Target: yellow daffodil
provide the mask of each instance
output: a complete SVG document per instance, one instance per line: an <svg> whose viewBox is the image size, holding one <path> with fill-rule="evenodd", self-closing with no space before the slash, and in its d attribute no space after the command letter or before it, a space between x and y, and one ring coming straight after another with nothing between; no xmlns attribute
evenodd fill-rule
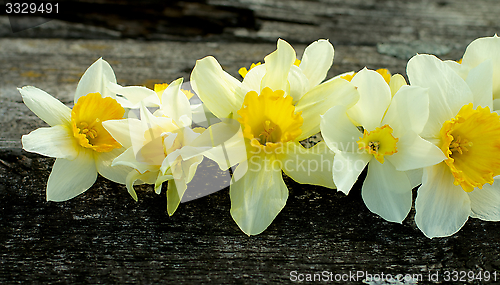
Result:
<svg viewBox="0 0 500 285"><path fill-rule="evenodd" d="M466 80L461 77L446 63L431 55L417 55L408 62L407 71L411 85L428 88L430 113L428 121L421 135L439 147L446 158L443 162L424 169L422 183L418 191L415 207L416 211L415 222L424 234L430 238L448 236L457 232L465 223L469 216L485 220L496 221L500 220L500 182L496 181L500 171L500 120L498 114L493 112L492 77L493 69L491 60L483 62L469 71ZM469 81L473 77L481 82Z"/></svg>
<svg viewBox="0 0 500 285"><path fill-rule="evenodd" d="M335 187L331 174L331 163L333 155L322 141L310 149L303 148L298 142L319 132L320 115L335 105L353 106L359 96L354 86L345 80L339 78L322 83L332 63L334 54L333 46L326 40L320 40L309 45L305 50L299 65L294 64L297 59L294 49L285 41L278 39L277 50L265 57L264 64L255 66L245 73L242 83L224 71L214 57L208 57L198 60L191 76L191 83L195 92L211 112L219 118L232 118L240 123L246 146L245 156L229 147L226 157L211 155L213 159L224 169L240 162L233 175L233 181L230 187L231 207L231 215L242 231L249 235L259 234L267 228L285 205L288 195L288 190L282 178L282 170L297 182L319 185L331 188ZM239 159L233 159L239 154Z"/></svg>
<svg viewBox="0 0 500 285"><path fill-rule="evenodd" d="M89 67L79 82L74 97L75 104L72 110L58 100L40 89L30 86L23 87L19 90L27 107L50 126L38 129L22 137L23 148L27 151L57 158L50 174L46 190L47 200L54 201L64 201L72 198L84 192L94 184L98 173L110 180L124 184L129 169L125 167L111 167L112 160L122 153L124 149L103 127L102 123L107 120L124 118L125 109L114 99L115 95L105 88L108 82L116 82L114 72L106 61L99 59Z"/></svg>
<svg viewBox="0 0 500 285"><path fill-rule="evenodd" d="M137 201L137 195L133 187L134 182L138 179L154 185L156 193L160 194L163 181L168 181L167 196L167 210L170 216L175 212L187 188L187 184L192 180L198 165L203 159L202 155L193 156L184 160L183 155L186 149L193 148L190 144L197 138L204 129L200 128L191 129L192 117L191 108L187 96L180 88L183 81L181 77L159 91L161 96L160 107L153 115L145 106L140 104L140 113L141 119L131 118L123 120L111 120L102 124L117 141L127 148L125 152L113 161L113 165L120 165L129 166L134 169L127 175L126 186L131 196Z"/></svg>
<svg viewBox="0 0 500 285"><path fill-rule="evenodd" d="M387 80L379 73L365 68L354 75L350 82L358 88L360 99L353 107L347 109L343 106L334 106L323 115L321 121L321 130L323 138L330 149L335 152L333 168L333 178L339 190L348 194L363 169L368 163L368 173L362 187L362 197L368 209L389 221L401 223L409 212L412 204L412 188L419 183L419 178L415 181L408 171L436 164L442 161L445 157L438 147L418 136L428 119L429 111L428 107L429 99L425 89L418 87L403 86L392 96Z"/></svg>

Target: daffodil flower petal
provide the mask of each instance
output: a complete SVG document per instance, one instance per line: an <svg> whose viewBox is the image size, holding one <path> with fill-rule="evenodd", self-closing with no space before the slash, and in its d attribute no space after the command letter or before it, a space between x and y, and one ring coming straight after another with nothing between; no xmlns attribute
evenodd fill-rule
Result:
<svg viewBox="0 0 500 285"><path fill-rule="evenodd" d="M333 62L334 54L334 48L328 40L319 40L307 46L305 50L301 60L300 67L309 80L310 86L315 86L321 83L325 78Z"/></svg>
<svg viewBox="0 0 500 285"><path fill-rule="evenodd" d="M183 180L177 180L171 179L173 180L169 180L167 188L167 211L170 217L171 216L172 216L178 207L181 201L183 194L184 194L187 187Z"/></svg>
<svg viewBox="0 0 500 285"><path fill-rule="evenodd" d="M400 74L394 74L391 78L389 85L391 91L391 95L394 96L403 86L407 85L407 83L404 77Z"/></svg>
<svg viewBox="0 0 500 285"><path fill-rule="evenodd" d="M435 145L428 141L423 139L414 132L409 132L404 136L399 138L397 145L397 153L386 157L395 167L399 171L405 171L430 166L439 163L447 158L446 157L441 150Z"/></svg>
<svg viewBox="0 0 500 285"><path fill-rule="evenodd" d="M142 174L134 170L130 172L129 172L126 178L126 187L128 191L132 198L136 201L138 201L138 197L133 186L136 180L138 180L141 175Z"/></svg>
<svg viewBox="0 0 500 285"><path fill-rule="evenodd" d="M107 86L109 90L117 94L124 96L126 100L120 100L124 98L117 97L116 99L120 101L121 105L126 108L138 108L141 101L149 103L144 105L152 107L157 107L161 104L158 96L156 92L150 89L143 86L129 86L123 87L113 82L109 82Z"/></svg>
<svg viewBox="0 0 500 285"><path fill-rule="evenodd" d="M258 65L251 69L247 74L243 80L241 84L241 88L237 90L242 97L243 98L249 91L254 91L258 92L260 89L261 82L266 72L266 68L265 65Z"/></svg>
<svg viewBox="0 0 500 285"><path fill-rule="evenodd" d="M493 110L498 111L500 111L500 99L494 99L493 102Z"/></svg>
<svg viewBox="0 0 500 285"><path fill-rule="evenodd" d="M338 189L347 195L358 178L358 177L373 156L365 153L362 154L346 152L335 153L335 156L333 166L333 179Z"/></svg>
<svg viewBox="0 0 500 285"><path fill-rule="evenodd" d="M174 120L179 127L185 127L191 125L192 115L191 107L188 99L185 95L180 89L180 88L184 79L180 78L171 83L163 92L162 97L161 111L165 114L169 114L167 115ZM185 116L189 119L186 122L182 123L182 117Z"/></svg>
<svg viewBox="0 0 500 285"><path fill-rule="evenodd" d="M62 125L66 125L70 124L71 114L71 109L58 100L42 90L32 86L27 86L22 88L18 89L22 96L25 104L31 111L41 119L51 126Z"/></svg>
<svg viewBox="0 0 500 285"><path fill-rule="evenodd" d="M398 171L395 168L390 162L386 161L382 164L376 160L372 160L368 166L367 176L362 187L362 197L365 204L369 210L379 215L387 221L401 223L409 213L412 203L412 194L410 182L407 176L404 172Z"/></svg>
<svg viewBox="0 0 500 285"><path fill-rule="evenodd" d="M231 208L231 215L242 231L248 235L255 235L264 231L272 222L285 205L288 197L288 190L283 180L281 169L273 161L264 155L255 155L249 162L249 168L242 178L231 184L230 188ZM236 168L236 172L241 167L241 165ZM265 172L262 168L267 169Z"/></svg>
<svg viewBox="0 0 500 285"><path fill-rule="evenodd" d="M458 231L466 222L471 212L471 205L469 197L465 191L459 186L453 184L454 178L446 164L442 163L424 169L423 179L422 184L419 188L415 204L416 211L415 220L419 229L429 238L450 236Z"/></svg>
<svg viewBox="0 0 500 285"><path fill-rule="evenodd" d="M247 153L246 146L241 129L240 125L237 121L228 119L219 123L212 125L199 136L191 142L190 146L185 146L181 152L183 159L189 159L201 153L218 164L221 170L225 170L247 159Z"/></svg>
<svg viewBox="0 0 500 285"><path fill-rule="evenodd" d="M447 65L434 56L428 55L418 55L411 58L407 65L407 72L411 85L428 88L429 98L429 118L424 130L420 135L425 138L432 137L439 133L443 123L456 115L463 105L473 101L473 95L466 82Z"/></svg>
<svg viewBox="0 0 500 285"><path fill-rule="evenodd" d="M111 92L107 87L109 82L116 83L116 78L114 72L109 63L104 60L100 58L89 67L85 72L81 78L78 84L77 88L75 92L74 100L75 104L81 96L84 96L90 93L100 93L102 97L109 97L116 98L115 93Z"/></svg>
<svg viewBox="0 0 500 285"><path fill-rule="evenodd" d="M340 106L335 106L328 110L321 118L321 132L324 139L329 148L336 152L348 152L355 153L358 149L358 144L356 143L363 135L349 119L346 114L346 110L345 106L338 105Z"/></svg>
<svg viewBox="0 0 500 285"><path fill-rule="evenodd" d="M310 84L308 79L297 66L293 65L292 65L288 76L289 84L290 87L289 92L290 96L292 96L294 102L296 102L300 100L302 96L306 94L306 93L310 88Z"/></svg>
<svg viewBox="0 0 500 285"><path fill-rule="evenodd" d="M260 91L267 87L271 88L273 91L280 90L287 90L288 82L288 77L291 66L293 65L296 59L296 55L295 51L290 44L283 40L279 39L277 45L277 50L268 55L264 58L266 70L266 73L263 78L261 82Z"/></svg>
<svg viewBox="0 0 500 285"><path fill-rule="evenodd" d="M30 134L22 136L23 149L27 151L36 153L51 157L68 159L70 160L75 159L78 155L79 146L73 135L72 131L65 125L56 125L56 126L45 128L40 128L31 132Z"/></svg>
<svg viewBox="0 0 500 285"><path fill-rule="evenodd" d="M111 165L114 167L125 166L127 166L135 169L141 174L143 174L148 171L157 171L159 170L159 166L145 164L138 161L137 162L137 157L134 153L134 149L132 148L128 148L121 154L114 159Z"/></svg>
<svg viewBox="0 0 500 285"><path fill-rule="evenodd" d="M478 106L493 108L492 97L492 90L493 78L491 75L493 72L493 68L491 60L487 60L469 71L466 81L474 95L473 103L475 108Z"/></svg>
<svg viewBox="0 0 500 285"><path fill-rule="evenodd" d="M381 124L382 125L389 124L393 130L394 137L403 137L407 131L412 131L418 134L422 131L429 117L429 97L426 89L416 86L403 86L394 96Z"/></svg>
<svg viewBox="0 0 500 285"><path fill-rule="evenodd" d="M344 79L338 78L328 81L313 88L300 99L296 106L296 112L302 112L303 124L301 128L302 132L298 139L299 140L305 139L319 132L320 130L320 115L323 115L328 110L334 106L338 105L342 105L348 108L354 105L360 97L354 85Z"/></svg>
<svg viewBox="0 0 500 285"><path fill-rule="evenodd" d="M298 143L292 142L287 144L283 154L279 157L283 171L290 177L297 182L304 184L308 184L317 185L332 189L335 189L336 187L333 181L332 172L334 153L330 151L324 142L320 142L311 148L307 149Z"/></svg>
<svg viewBox="0 0 500 285"><path fill-rule="evenodd" d="M491 221L500 221L500 177L497 177L492 185L488 184L483 185L483 189L476 188L471 192L468 193L471 203L471 217L478 218L482 220Z"/></svg>
<svg viewBox="0 0 500 285"><path fill-rule="evenodd" d="M390 88L381 75L374 71L364 68L353 77L351 83L358 87L359 96L359 101L351 108L347 111L350 118L362 126L367 130L373 130L377 127L379 127L385 113L391 101L391 95Z"/></svg>
<svg viewBox="0 0 500 285"><path fill-rule="evenodd" d="M500 53L498 52L500 47L500 37L496 36L481 38L477 39L470 43L465 52L463 58L462 63L465 69L471 69L477 66L486 60L491 59L493 66L493 76L496 80L493 81L493 95L495 99L500 99L500 80L497 79L500 78Z"/></svg>
<svg viewBox="0 0 500 285"><path fill-rule="evenodd" d="M423 169L424 168L418 168L420 169L416 169L405 171L406 176L407 175L411 185L412 189L421 184L422 183Z"/></svg>
<svg viewBox="0 0 500 285"><path fill-rule="evenodd" d="M112 166L113 160L123 152L124 152L124 148L116 149L109 152L96 153L96 165L98 173L107 179L117 183L126 184L126 177L130 171L130 167L120 166Z"/></svg>
<svg viewBox="0 0 500 285"><path fill-rule="evenodd" d="M48 201L65 201L74 198L87 190L93 185L97 177L96 165L91 150L82 149L77 157L73 160L62 159L58 158L55 162L48 180L46 193Z"/></svg>
<svg viewBox="0 0 500 285"><path fill-rule="evenodd" d="M211 111L215 115L220 118L224 118L240 109L244 98L237 96L236 89L242 84L237 80L223 70L215 58L209 56L197 61L195 66L191 74L191 86L195 92Z"/></svg>
<svg viewBox="0 0 500 285"><path fill-rule="evenodd" d="M143 134L144 132L142 128L141 121L137 119L121 119L119 120L107 120L102 123L103 127L109 132L114 139L120 143L123 147L128 148L135 144L139 144L139 139L142 142L141 136L136 135L140 133Z"/></svg>

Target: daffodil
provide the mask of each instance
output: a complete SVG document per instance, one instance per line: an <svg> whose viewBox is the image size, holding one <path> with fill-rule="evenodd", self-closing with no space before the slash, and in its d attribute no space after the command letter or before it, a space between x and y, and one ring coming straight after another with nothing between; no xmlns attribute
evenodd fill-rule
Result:
<svg viewBox="0 0 500 285"><path fill-rule="evenodd" d="M392 98L390 88L386 81L379 73L365 68L358 73L352 78L351 83L357 86L361 98L350 110L343 106L334 106L321 117L321 132L328 147L335 152L333 168L333 178L339 190L348 194L363 169L368 164L367 176L362 187L362 198L368 209L389 221L396 222L402 222L410 210L412 203L412 189L415 183L406 171L429 166L440 162L445 158L439 148L423 139L419 135L428 118L428 94L423 88L402 86Z"/></svg>
<svg viewBox="0 0 500 285"><path fill-rule="evenodd" d="M232 118L240 122L246 146L245 155L238 159L233 158L238 154L229 147L227 151L231 163L227 163L227 157L211 156L223 169L240 162L234 173L230 187L231 207L231 215L242 231L249 235L259 234L267 228L285 205L288 195L288 189L282 178L282 171L298 182L324 186L330 188L335 188L331 174L331 164L333 155L322 141L310 149L303 148L298 142L319 132L320 115L333 106L339 104L349 107L355 103L359 96L351 83L339 78L322 83L332 63L334 53L333 46L326 40L320 40L311 44L306 48L299 66L294 64L297 59L294 49L286 41L278 40L277 50L265 57L264 64L254 66L244 76L242 83L224 71L214 57L208 57L198 60L191 76L191 83L195 92L210 111L219 118Z"/></svg>
<svg viewBox="0 0 500 285"><path fill-rule="evenodd" d="M492 37L484 37L476 39L469 44L460 62L446 61L447 64L451 67L466 81L473 92L480 92L484 94L484 92L480 90L490 85L489 81L486 85L486 81L492 80L493 106L494 111L500 110L500 39L496 34ZM482 64L491 64L493 69L492 76L491 78L475 78L474 73L470 73L470 71Z"/></svg>
<svg viewBox="0 0 500 285"><path fill-rule="evenodd" d="M140 104L140 119L132 118L121 120L111 120L102 124L117 141L127 148L125 152L113 161L113 165L122 165L134 168L127 176L126 186L131 196L137 201L137 195L133 187L135 181L138 179L154 185L155 193L160 194L163 182L168 181L167 196L167 210L170 216L175 212L189 183L194 176L198 165L203 159L202 155L192 156L187 159L183 159L183 153L190 148L195 148L191 144L200 134L205 129L199 128L191 129L192 117L191 108L187 96L180 88L183 81L181 77L167 86L164 90L158 91L161 99L160 108L153 114L142 104ZM132 89L142 89L138 88L128 87Z"/></svg>
<svg viewBox="0 0 500 285"><path fill-rule="evenodd" d="M415 221L420 230L429 238L453 235L465 224L469 216L491 221L500 221L500 183L497 178L500 173L500 120L498 114L493 112L492 77L493 69L491 61L479 64L468 72L467 80L463 79L446 63L431 55L417 55L408 61L407 72L411 86L428 87L429 97L429 119L423 129L421 136L434 143L446 157L444 161L436 165L424 168L422 184L418 190L415 207L416 211ZM470 82L469 77L484 81ZM476 87L481 84L485 85L481 88Z"/></svg>
<svg viewBox="0 0 500 285"><path fill-rule="evenodd" d="M112 160L122 153L124 149L103 127L102 123L107 120L123 118L125 110L114 98L114 94L104 87L110 82L116 82L114 72L106 61L99 59L87 69L79 82L74 96L75 106L71 109L47 93L37 88L30 86L23 87L19 90L27 107L50 126L38 129L22 137L23 148L28 151L56 158L46 188L47 201L64 201L72 198L84 192L92 186L96 180L98 173L106 178L119 183L124 183L128 170L124 167L111 167Z"/></svg>

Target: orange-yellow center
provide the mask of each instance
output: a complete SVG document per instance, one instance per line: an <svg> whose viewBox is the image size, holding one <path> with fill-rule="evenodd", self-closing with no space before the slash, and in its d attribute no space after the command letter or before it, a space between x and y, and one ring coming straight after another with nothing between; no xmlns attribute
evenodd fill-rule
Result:
<svg viewBox="0 0 500 285"><path fill-rule="evenodd" d="M454 184L459 185L467 192L471 192L477 187L481 189L485 183L493 184L493 177L500 175L500 118L495 112L491 112L489 107L473 109L473 103L463 106L456 116L443 124L440 132L442 141L441 149L447 157L445 161L452 173L455 179Z"/></svg>
<svg viewBox="0 0 500 285"><path fill-rule="evenodd" d="M372 154L380 163L384 163L384 155L391 155L397 152L397 146L398 138L394 138L392 134L393 130L389 125L385 125L381 127L377 127L374 131L368 132L365 128L363 136L357 142L358 146L360 150L365 150L368 154Z"/></svg>
<svg viewBox="0 0 500 285"><path fill-rule="evenodd" d="M293 99L291 96L284 96L285 92L281 90L273 91L267 87L262 90L260 95L253 91L247 93L242 107L238 112L241 117L237 120L242 124L244 137L250 140L251 145L271 153L279 146L286 142L291 141L298 137L302 132L300 128L304 122L300 112L295 113L295 107L292 103Z"/></svg>
<svg viewBox="0 0 500 285"><path fill-rule="evenodd" d="M107 97L103 99L99 93L89 93L88 95L80 97L78 101L73 108L71 114L71 118L73 134L79 144L83 147L92 149L98 152L108 152L116 148L120 148L121 146L106 130L102 125L103 121L114 119L122 119L125 111L121 105L114 99Z"/></svg>

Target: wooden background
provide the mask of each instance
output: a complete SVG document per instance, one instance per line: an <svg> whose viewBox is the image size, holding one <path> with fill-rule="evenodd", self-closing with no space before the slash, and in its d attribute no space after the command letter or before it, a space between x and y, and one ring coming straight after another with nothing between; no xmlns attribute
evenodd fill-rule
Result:
<svg viewBox="0 0 500 285"><path fill-rule="evenodd" d="M273 283L290 281L290 272L347 274L362 271L372 274L422 274L423 280L417 284L428 284L428 273L439 272L441 284L445 271L458 270L478 272L482 270L495 271L500 281L500 224L470 219L460 232L448 238L426 239L414 224L412 211L403 224L389 223L368 211L362 202L358 183L348 196L324 188L298 184L286 178L290 193L287 205L268 229L260 235L249 237L241 232L229 214L230 202L227 188L208 196L181 205L173 217L168 217L164 193L156 196L148 186L141 187L138 203L132 200L124 187L99 178L96 184L85 193L70 201L59 203L45 201L45 187L54 159L23 152L20 137L45 124L25 107L16 88L31 85L41 88L70 106L78 80L88 66L101 56L114 67L119 84L151 86L183 77L187 80L196 60L208 55L214 55L227 71L236 77L238 68L260 61L274 49L279 36L292 44L300 57L306 45L320 38L327 38L335 45L335 60L328 76L363 68L388 68L394 73L404 73L407 59L416 53L433 53L444 59L459 59L468 43L478 37L500 33L500 4L497 0L466 1L328 0L314 1L258 0L168 1L88 1L59 1L59 14L50 16L55 19L33 28L47 18L6 16L4 5L0 14L0 283L172 283L176 282L233 283ZM479 280L456 283L483 284ZM343 283L360 284L362 279ZM203 184L203 175L199 175L197 183ZM28 28L15 34L11 28L19 29Z"/></svg>

